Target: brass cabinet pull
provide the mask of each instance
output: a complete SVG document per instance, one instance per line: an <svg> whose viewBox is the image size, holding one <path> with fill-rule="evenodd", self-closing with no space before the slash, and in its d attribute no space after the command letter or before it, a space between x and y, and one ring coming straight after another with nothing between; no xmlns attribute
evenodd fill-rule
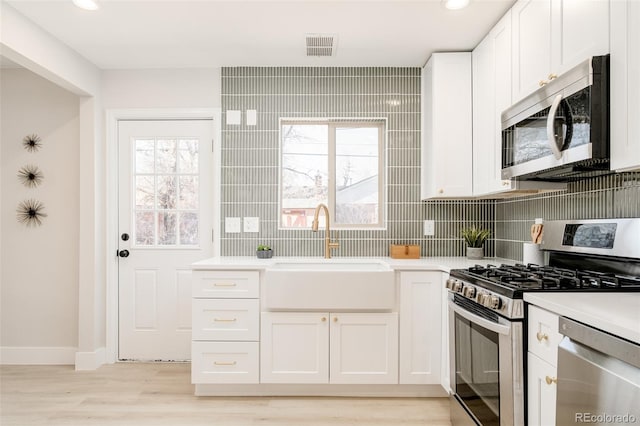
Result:
<svg viewBox="0 0 640 426"><path fill-rule="evenodd" d="M234 283L214 283L214 286L217 287L234 287L238 284Z"/></svg>
<svg viewBox="0 0 640 426"><path fill-rule="evenodd" d="M322 322L326 322L327 320L327 318L326 317L322 317L321 320Z"/></svg>
<svg viewBox="0 0 640 426"><path fill-rule="evenodd" d="M557 74L551 73L550 75L549 73L548 79L551 80L555 79L559 76Z"/></svg>
<svg viewBox="0 0 640 426"><path fill-rule="evenodd" d="M557 384L557 378L548 376L545 376L545 381L547 384L548 385L555 384L553 383Z"/></svg>
<svg viewBox="0 0 640 426"><path fill-rule="evenodd" d="M235 322L238 320L235 318L227 319L223 318L214 318L214 322Z"/></svg>
<svg viewBox="0 0 640 426"><path fill-rule="evenodd" d="M548 81L544 80L540 80L539 82L539 86L542 87L546 85L547 83L548 85Z"/></svg>
<svg viewBox="0 0 640 426"><path fill-rule="evenodd" d="M538 332L536 334L537 341L541 342L544 340L548 340L548 336L549 337L546 333Z"/></svg>
<svg viewBox="0 0 640 426"><path fill-rule="evenodd" d="M334 322L338 322L338 317L334 317L333 320Z"/></svg>
<svg viewBox="0 0 640 426"><path fill-rule="evenodd" d="M236 361L228 362L221 362L215 361L214 364L216 366L233 366L237 364Z"/></svg>

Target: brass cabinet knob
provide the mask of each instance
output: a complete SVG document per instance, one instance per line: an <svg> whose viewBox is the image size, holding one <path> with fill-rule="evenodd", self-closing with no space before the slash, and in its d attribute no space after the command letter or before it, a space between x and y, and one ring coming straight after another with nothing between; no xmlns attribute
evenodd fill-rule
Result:
<svg viewBox="0 0 640 426"><path fill-rule="evenodd" d="M338 317L334 317L333 320L334 322L338 322Z"/></svg>
<svg viewBox="0 0 640 426"><path fill-rule="evenodd" d="M545 381L547 384L548 385L555 384L553 383L557 384L557 378L548 376L545 376Z"/></svg>
<svg viewBox="0 0 640 426"><path fill-rule="evenodd" d="M553 73L550 73L548 77L549 80L552 80L557 78L559 76Z"/></svg>
<svg viewBox="0 0 640 426"><path fill-rule="evenodd" d="M536 336L537 340L540 342L545 341L543 340L548 340L548 336L549 337L546 333L538 332L537 331Z"/></svg>
<svg viewBox="0 0 640 426"><path fill-rule="evenodd" d="M440 194L443 194L444 192L444 188L443 190L442 188L438 190L439 195Z"/></svg>
<svg viewBox="0 0 640 426"><path fill-rule="evenodd" d="M322 322L326 322L327 320L327 318L326 317L322 317L321 320Z"/></svg>
<svg viewBox="0 0 640 426"><path fill-rule="evenodd" d="M542 87L546 85L547 83L548 85L548 81L544 80L540 80L539 82L539 86Z"/></svg>

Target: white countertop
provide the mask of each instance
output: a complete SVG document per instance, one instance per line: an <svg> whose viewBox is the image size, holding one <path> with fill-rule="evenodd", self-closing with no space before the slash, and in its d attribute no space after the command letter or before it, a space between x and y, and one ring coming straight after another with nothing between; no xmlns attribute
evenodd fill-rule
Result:
<svg viewBox="0 0 640 426"><path fill-rule="evenodd" d="M196 262L191 265L194 270L218 270L231 268L236 269L265 269L275 262L316 262L320 263L329 262L356 262L379 261L386 263L394 270L436 270L448 272L452 269L467 268L476 265L486 266L488 264L499 265L503 263L514 264L513 260L498 258L485 258L477 260L470 260L465 257L425 257L418 259L393 259L389 257L336 257L329 259L318 257L274 257L270 259L259 259L253 256L231 256L227 257L213 257Z"/></svg>
<svg viewBox="0 0 640 426"><path fill-rule="evenodd" d="M640 293L591 293L560 292L556 293L524 293L524 301L555 313L634 342L640 344Z"/></svg>

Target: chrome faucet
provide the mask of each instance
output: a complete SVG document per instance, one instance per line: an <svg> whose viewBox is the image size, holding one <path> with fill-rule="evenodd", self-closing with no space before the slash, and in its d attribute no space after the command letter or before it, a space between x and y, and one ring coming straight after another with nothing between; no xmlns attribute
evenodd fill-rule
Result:
<svg viewBox="0 0 640 426"><path fill-rule="evenodd" d="M320 210L324 210L325 216L325 226L324 257L328 259L331 258L331 249L335 249L339 248L339 243L336 241L331 242L330 229L330 220L329 211L326 205L321 203L316 207L312 224L312 231L317 233L318 229L318 221Z"/></svg>

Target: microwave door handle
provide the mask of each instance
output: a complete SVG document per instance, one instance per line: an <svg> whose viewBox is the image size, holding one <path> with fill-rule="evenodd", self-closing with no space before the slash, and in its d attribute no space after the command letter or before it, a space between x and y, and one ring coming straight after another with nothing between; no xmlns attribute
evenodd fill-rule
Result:
<svg viewBox="0 0 640 426"><path fill-rule="evenodd" d="M562 152L558 146L555 134L554 127L554 122L556 113L562 99L562 95L558 94L553 101L547 119L547 133L548 143L556 159L559 160L562 158Z"/></svg>

